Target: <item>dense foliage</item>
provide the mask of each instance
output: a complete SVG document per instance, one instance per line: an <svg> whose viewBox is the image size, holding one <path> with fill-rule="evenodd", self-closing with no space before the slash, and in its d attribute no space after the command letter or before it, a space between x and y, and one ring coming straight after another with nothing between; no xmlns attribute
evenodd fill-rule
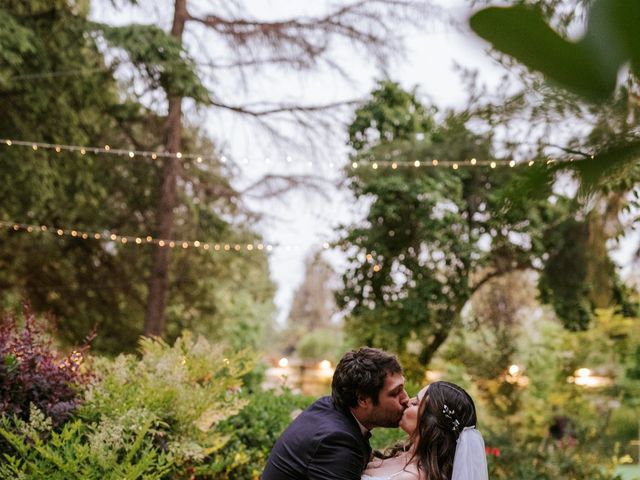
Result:
<svg viewBox="0 0 640 480"><path fill-rule="evenodd" d="M310 405L314 399L300 395L285 390L281 392L268 391L264 392L256 391L243 397L249 402L246 407L238 414L220 423L216 430L227 437L224 448L212 456L210 466L202 468L210 472L212 478L223 480L253 480L258 478L274 443L296 415L303 409Z"/></svg>
<svg viewBox="0 0 640 480"><path fill-rule="evenodd" d="M64 364L56 363L57 376L19 375L14 381L15 400L26 400L18 395L23 391L34 392L32 400L26 406L8 404L13 410L3 409L0 449L0 477L6 478L138 478L189 478L197 470L203 479L208 472L219 471L223 449L230 439L227 430L217 428L220 422L242 410L249 400L240 394L243 376L252 369L253 357L245 352L230 353L200 337L184 334L171 346L157 339L141 339L140 344L141 357L123 354L114 359L102 357L90 358L93 374L88 384L71 383ZM32 335L33 328L29 324L18 333L22 341L18 354L37 351L44 370L51 371L49 363L55 352ZM44 390L48 381L56 387ZM72 391L74 396L69 398L61 396ZM69 404L77 409L62 409ZM35 357L27 356L32 364Z"/></svg>
<svg viewBox="0 0 640 480"><path fill-rule="evenodd" d="M0 478L15 479L47 478L53 480L83 479L100 480L98 479L117 480L125 478L132 479L160 480L176 468L165 453L160 452L154 445L154 436L149 422L132 416L126 418L127 423L116 424L108 422L89 424L79 420L74 420L67 423L59 430L52 430L50 422L40 411L34 408L28 421L3 419L0 423L0 434L10 446L11 450L0 452L3 457L0 467Z"/></svg>
<svg viewBox="0 0 640 480"><path fill-rule="evenodd" d="M538 304L535 298L534 277L514 274L508 278L496 280L477 293L460 327L456 328L435 363L447 377L465 386L474 396L479 412L479 423L487 445L500 451L500 455L490 457L491 478L587 478L610 479L619 464L632 461L637 451L631 444L637 435L637 425L633 420L637 415L639 387L631 372L635 364L634 352L640 341L637 318L626 318L612 309L598 310L589 330L569 331ZM578 377L579 370L587 367L589 383ZM516 292L505 286L516 283L524 287Z"/></svg>

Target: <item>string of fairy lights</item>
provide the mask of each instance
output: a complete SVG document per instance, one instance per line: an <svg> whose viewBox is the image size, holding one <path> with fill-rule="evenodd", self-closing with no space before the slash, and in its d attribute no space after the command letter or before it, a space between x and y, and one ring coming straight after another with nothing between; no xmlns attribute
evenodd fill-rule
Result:
<svg viewBox="0 0 640 480"><path fill-rule="evenodd" d="M6 220L0 220L0 228L32 234L42 233L76 238L81 240L102 241L133 245L155 245L162 248L179 249L200 249L215 252L240 252L263 251L270 252L275 248L282 248L293 251L297 246L266 243L231 243L196 240L184 240L157 238L151 235L124 235L107 229L99 231L88 231L82 228L35 224L29 224ZM0 138L0 146L24 148L28 148L33 151L44 150L53 151L57 154L64 152L76 152L82 155L92 154L121 156L129 159L148 158L155 160L165 158L173 158L181 160L195 160L198 164L207 161L218 161L222 163L245 164L253 163L247 158L237 161L225 156L218 157L190 153L140 150L116 148L106 145L101 147L91 146L58 144ZM351 169L368 168L375 171L384 168L396 169L401 167L408 168L442 167L456 170L463 167L487 166L495 170L498 166L511 168L525 164L530 167L537 163L544 162L548 165L556 160L541 160L518 163L514 161L479 160L471 158L463 161L441 161L437 159L408 161L374 160L363 160L353 161L350 165ZM290 155L282 159L288 164L296 163ZM266 165L273 161L267 156L263 161ZM325 242L322 248L329 249L329 244ZM313 166L313 162L307 162L308 166ZM334 167L331 162L328 167Z"/></svg>
<svg viewBox="0 0 640 480"><path fill-rule="evenodd" d="M293 245L289 245L257 242L253 243L231 243L194 240L181 240L156 238L150 235L142 235L136 236L119 234L109 230L97 231L90 231L77 228L64 228L56 226L35 224L29 224L0 220L0 228L8 229L17 232L25 232L29 234L48 234L63 237L72 237L80 240L95 241L104 241L122 244L141 246L150 244L172 249L200 249L215 252L244 252L261 251L270 252L277 248L288 250L294 250L299 247ZM330 248L329 243L324 243L322 248L326 249Z"/></svg>
<svg viewBox="0 0 640 480"><path fill-rule="evenodd" d="M290 155L274 159L267 157L260 159L250 159L246 157L239 159L233 159L226 155L216 157L209 155L177 152L155 151L115 148L109 145L99 146L68 145L0 138L0 145L7 147L13 147L28 148L34 151L43 150L49 150L59 154L63 152L76 152L82 155L90 154L113 155L131 159L140 158L149 158L153 160L165 158L174 158L180 160L193 160L197 163L202 163L206 161L218 161L224 164L247 165L253 165L261 163L267 166L274 163L293 165L305 165L309 167L316 166L334 168L341 165L334 162L324 163L309 161L296 160ZM374 171L384 168L390 168L394 170L400 168L431 168L438 167L456 170L463 167L478 167L485 166L494 169L500 166L513 168L519 165L531 166L543 163L550 164L558 161L551 159L530 160L523 162L517 162L513 160L481 160L474 158L458 161L433 159L404 161L365 159L352 161L349 166L354 170L360 168L369 168Z"/></svg>

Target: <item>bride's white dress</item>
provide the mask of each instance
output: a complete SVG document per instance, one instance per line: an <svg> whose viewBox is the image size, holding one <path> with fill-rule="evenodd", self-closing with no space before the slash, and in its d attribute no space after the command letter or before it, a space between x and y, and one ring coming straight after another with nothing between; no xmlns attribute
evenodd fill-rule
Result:
<svg viewBox="0 0 640 480"><path fill-rule="evenodd" d="M362 474L361 480L390 480L392 479L401 473L402 473L402 470L391 475L383 477L375 476L370 476L366 474Z"/></svg>

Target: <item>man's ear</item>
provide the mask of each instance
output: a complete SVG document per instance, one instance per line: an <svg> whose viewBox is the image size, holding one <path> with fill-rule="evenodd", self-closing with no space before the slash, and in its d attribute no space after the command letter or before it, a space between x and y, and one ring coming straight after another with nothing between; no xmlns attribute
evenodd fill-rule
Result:
<svg viewBox="0 0 640 480"><path fill-rule="evenodd" d="M368 408L373 404L372 398L369 396L358 393L357 396L357 403L358 407L367 409Z"/></svg>

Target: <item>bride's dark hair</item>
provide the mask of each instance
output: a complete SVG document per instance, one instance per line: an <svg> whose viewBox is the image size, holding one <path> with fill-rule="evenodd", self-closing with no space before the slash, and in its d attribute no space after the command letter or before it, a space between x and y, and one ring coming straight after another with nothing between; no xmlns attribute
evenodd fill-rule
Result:
<svg viewBox="0 0 640 480"><path fill-rule="evenodd" d="M412 460L417 460L417 468L425 473L428 480L450 480L452 475L454 457L458 438L464 427L475 426L477 420L474 402L467 392L457 385L447 382L441 381L430 384L420 403L418 413L417 426L410 439L410 444L415 446Z"/></svg>

